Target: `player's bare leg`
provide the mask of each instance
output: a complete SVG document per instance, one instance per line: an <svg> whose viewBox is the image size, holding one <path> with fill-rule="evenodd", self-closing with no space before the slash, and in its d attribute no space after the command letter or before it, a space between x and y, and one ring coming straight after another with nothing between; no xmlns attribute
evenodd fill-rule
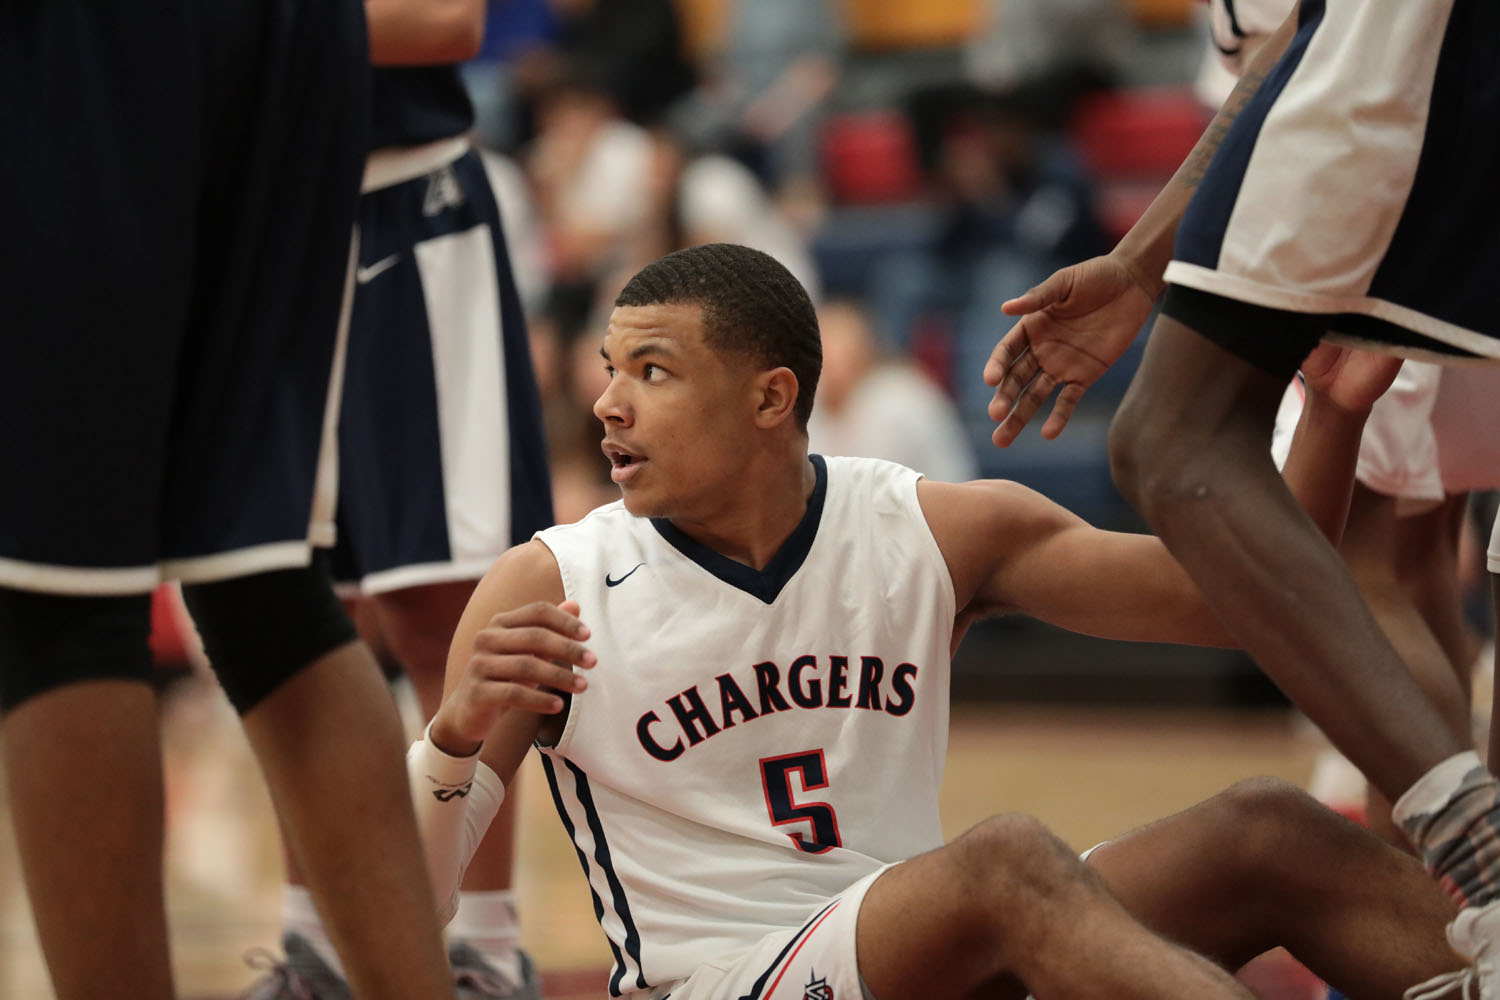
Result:
<svg viewBox="0 0 1500 1000"><path fill-rule="evenodd" d="M1127 910L1151 929L1235 969L1272 947L1284 947L1341 993L1362 998L1399 998L1405 989L1460 966L1442 932L1457 910L1414 859L1343 819L1288 784L1270 778L1245 782L1203 803L1102 845L1088 859Z"/></svg>
<svg viewBox="0 0 1500 1000"><path fill-rule="evenodd" d="M1165 315L1157 322L1140 369L1111 428L1111 458L1117 482L1191 575L1226 627L1289 696L1381 791L1392 798L1404 794L1402 824L1436 877L1457 900L1478 905L1500 898L1500 855L1491 848L1500 835L1500 787L1451 731L1378 627L1340 557L1295 502L1271 462L1268 439L1283 386L1273 377ZM1500 942L1500 928L1486 928L1486 938Z"/></svg>
<svg viewBox="0 0 1500 1000"><path fill-rule="evenodd" d="M512 884L516 811L518 800L514 783L469 865L461 887L459 909L449 930L451 936L477 950L478 958L501 970L512 982L521 983L525 975L519 952L519 927L516 921ZM392 656L403 666L416 692L424 720L432 718L441 704L448 653L455 629L473 591L474 581L459 581L393 591L371 596L376 622ZM462 964L456 955L455 966Z"/></svg>
<svg viewBox="0 0 1500 1000"><path fill-rule="evenodd" d="M932 998L1062 996L1084 1000L1122 1000L1171 997L1248 998L1251 994L1213 963L1151 933L1127 913L1075 854L1033 818L1008 814L987 820L946 846L893 867L873 882L863 901L857 923L857 958L862 979L877 998L917 997Z"/></svg>
<svg viewBox="0 0 1500 1000"><path fill-rule="evenodd" d="M1468 519L1468 494L1446 496L1439 509L1425 517L1409 519L1398 539L1397 575L1453 666L1459 685L1471 699L1472 667L1483 643L1464 614L1464 600L1460 578L1459 555L1462 534Z"/></svg>
<svg viewBox="0 0 1500 1000"><path fill-rule="evenodd" d="M32 910L57 997L61 1000L167 1000L173 995L166 926L162 866L164 811L157 703L150 687L138 682L108 680L68 685L32 698L6 714L0 727L11 810Z"/></svg>
<svg viewBox="0 0 1500 1000"><path fill-rule="evenodd" d="M244 716L244 726L265 774L290 848L308 881L356 995L363 1000L452 997L452 987L402 761L406 743L387 688L365 647L353 642L332 651L276 689Z"/></svg>
<svg viewBox="0 0 1500 1000"><path fill-rule="evenodd" d="M1340 557L1293 500L1271 461L1269 443L1273 415L1284 387L1276 379L1168 317L1162 317L1153 332L1142 364L1111 429L1111 462L1121 489L1185 566L1226 625L1263 668L1359 768L1388 795L1399 795L1428 769L1462 749L1377 626Z"/></svg>
<svg viewBox="0 0 1500 1000"><path fill-rule="evenodd" d="M1339 549L1370 608L1389 641L1445 721L1454 739L1465 744L1470 740L1470 716L1466 664L1453 661L1428 616L1439 613L1444 599L1455 602L1446 616L1456 616L1458 610L1454 581L1441 586L1441 572L1457 573L1451 553L1446 557L1450 513L1447 505L1411 517L1397 517L1397 498L1374 492L1356 482L1344 536ZM1391 801L1371 785L1367 793L1367 815L1370 828L1391 844L1406 849L1410 844L1390 819ZM1425 548L1438 573L1415 566L1408 549ZM1436 552L1429 545L1443 547Z"/></svg>

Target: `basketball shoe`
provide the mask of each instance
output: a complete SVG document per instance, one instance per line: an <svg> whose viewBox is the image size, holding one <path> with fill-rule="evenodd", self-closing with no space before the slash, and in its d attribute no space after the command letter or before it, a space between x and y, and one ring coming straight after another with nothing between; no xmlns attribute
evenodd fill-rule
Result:
<svg viewBox="0 0 1500 1000"><path fill-rule="evenodd" d="M263 949L257 949L246 955L246 961L254 967L265 969L266 973L241 994L239 1000L354 1000L346 982L329 967L302 936L287 932L283 937L284 960L279 960Z"/></svg>
<svg viewBox="0 0 1500 1000"><path fill-rule="evenodd" d="M523 951L518 952L521 966L521 976L519 982L489 964L472 946L462 941L455 941L450 945L449 960L453 971L458 1000L541 1000L540 984L534 967L528 955Z"/></svg>
<svg viewBox="0 0 1500 1000"><path fill-rule="evenodd" d="M1481 906L1463 909L1447 929L1448 940L1456 952L1472 964L1467 968L1435 977L1406 991L1403 1000L1437 1000L1446 996L1467 1000L1500 1000L1500 899Z"/></svg>

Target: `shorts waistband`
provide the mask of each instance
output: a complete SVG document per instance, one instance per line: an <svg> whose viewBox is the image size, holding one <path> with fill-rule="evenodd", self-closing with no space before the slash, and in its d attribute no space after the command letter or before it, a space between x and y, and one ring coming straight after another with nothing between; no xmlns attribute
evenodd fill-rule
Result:
<svg viewBox="0 0 1500 1000"><path fill-rule="evenodd" d="M386 188L427 174L453 162L469 151L471 144L467 136L457 136L414 147L393 147L375 150L368 156L360 192L367 193Z"/></svg>

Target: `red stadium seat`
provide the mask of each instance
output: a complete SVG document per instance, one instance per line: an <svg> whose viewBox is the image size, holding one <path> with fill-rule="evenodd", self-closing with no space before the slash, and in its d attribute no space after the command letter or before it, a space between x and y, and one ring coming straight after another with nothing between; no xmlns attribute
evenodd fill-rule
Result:
<svg viewBox="0 0 1500 1000"><path fill-rule="evenodd" d="M895 110L837 114L825 123L821 137L824 174L830 195L835 202L847 205L889 204L912 200L922 192L922 178L910 123Z"/></svg>
<svg viewBox="0 0 1500 1000"><path fill-rule="evenodd" d="M1095 95L1082 103L1070 124L1068 136L1098 185L1101 216L1111 236L1118 239L1137 219L1193 147L1211 116L1191 91L1184 88L1144 88Z"/></svg>

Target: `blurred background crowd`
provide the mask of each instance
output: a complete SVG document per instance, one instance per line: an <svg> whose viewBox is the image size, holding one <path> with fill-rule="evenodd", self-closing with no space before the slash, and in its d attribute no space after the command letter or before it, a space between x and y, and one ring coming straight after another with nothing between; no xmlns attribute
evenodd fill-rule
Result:
<svg viewBox="0 0 1500 1000"><path fill-rule="evenodd" d="M484 49L465 69L522 293L546 416L558 521L568 522L617 497L598 449L600 427L590 409L606 378L597 350L613 298L633 272L671 249L711 241L739 242L772 254L803 282L819 307L826 358L810 432L813 451L894 459L937 479L1008 478L1036 488L1101 527L1135 530L1142 524L1113 488L1104 445L1109 421L1135 370L1142 342L1091 389L1061 439L1046 443L1032 430L1005 451L993 447L982 368L997 339L1012 323L999 306L1060 267L1110 249L1166 183L1233 84L1209 38L1207 5L1193 0L491 0ZM957 695L1242 704L1280 698L1241 653L1164 647L1105 647L1026 622L1000 621L975 631L957 660ZM1487 618L1482 561L1472 538L1465 547L1475 620Z"/></svg>
<svg viewBox="0 0 1500 1000"><path fill-rule="evenodd" d="M1134 366L1122 365L1092 394L1062 442L998 451L990 446L981 365L1009 321L998 306L1062 265L1105 251L1134 220L1195 140L1220 94L1195 84L1209 54L1198 4L1185 0L493 0L483 52L464 72L479 113L478 140L488 150L530 321L533 352L547 404L560 521L571 520L615 495L604 476L590 406L604 376L596 350L610 302L628 276L655 257L685 245L714 241L744 243L774 255L805 284L822 311L826 359L812 434L814 450L892 458L942 480L993 474L1028 482L1101 525L1130 519L1110 485L1101 444L1104 426Z"/></svg>

